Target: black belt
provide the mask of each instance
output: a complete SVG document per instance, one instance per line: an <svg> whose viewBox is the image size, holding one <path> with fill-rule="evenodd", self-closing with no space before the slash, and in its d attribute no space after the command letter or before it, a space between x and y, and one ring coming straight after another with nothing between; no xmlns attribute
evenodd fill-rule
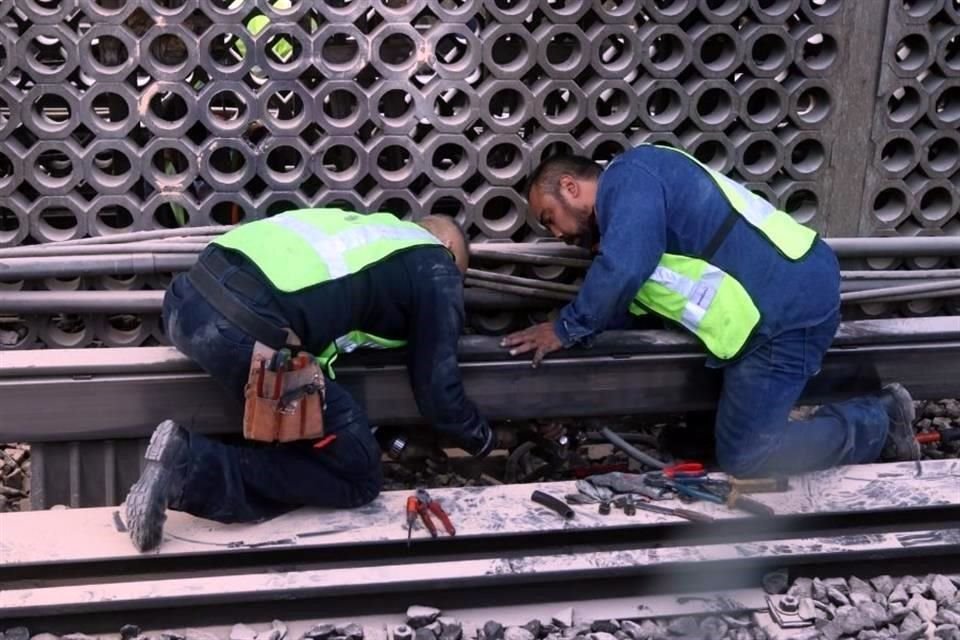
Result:
<svg viewBox="0 0 960 640"><path fill-rule="evenodd" d="M718 250L737 222L742 215L731 206L730 211L720 226L706 246L702 256L704 260L710 261Z"/></svg>
<svg viewBox="0 0 960 640"><path fill-rule="evenodd" d="M220 252L214 251L202 256L194 268L189 271L187 277L196 289L222 316L254 339L275 350L291 346L288 331L263 318L254 312L219 281L233 265ZM261 292L264 284L241 272L237 276L236 287L255 295Z"/></svg>

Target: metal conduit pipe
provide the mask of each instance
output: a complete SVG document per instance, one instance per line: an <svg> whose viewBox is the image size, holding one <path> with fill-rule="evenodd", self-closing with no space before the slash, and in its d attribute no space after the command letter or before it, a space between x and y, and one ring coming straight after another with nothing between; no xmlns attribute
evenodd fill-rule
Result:
<svg viewBox="0 0 960 640"><path fill-rule="evenodd" d="M0 260L15 258L69 257L84 255L104 255L138 253L199 253L205 245L199 243L155 242L157 243L103 245L72 247L62 247L58 245L35 245L27 247L18 247L4 251L0 249Z"/></svg>
<svg viewBox="0 0 960 640"><path fill-rule="evenodd" d="M39 257L0 259L0 281L17 281L29 279L56 278L69 278L85 276L150 274L188 270L197 261L197 255L192 253L178 253L164 254L146 253L144 254L122 254L102 256L73 256L68 262L59 257Z"/></svg>
<svg viewBox="0 0 960 640"><path fill-rule="evenodd" d="M960 278L960 269L928 269L922 270L880 270L876 271L866 270L855 270L841 271L841 278L848 281L869 280L924 280L944 278Z"/></svg>
<svg viewBox="0 0 960 640"><path fill-rule="evenodd" d="M865 302L877 303L888 302L909 302L918 300L922 300L944 298L956 298L960 301L960 288L951 288L921 293L879 296L865 301L859 301L858 304Z"/></svg>
<svg viewBox="0 0 960 640"><path fill-rule="evenodd" d="M70 246L96 244L108 244L131 241L182 236L215 235L220 235L234 228L237 225L210 225L197 227L184 227L173 229L165 229L141 231L115 234L57 242L57 246Z"/></svg>
<svg viewBox="0 0 960 640"><path fill-rule="evenodd" d="M846 302L860 302L887 296L892 296L909 295L941 291L960 288L960 279L953 279L944 281L922 284L890 287L861 291L850 292L841 294L841 301Z"/></svg>
<svg viewBox="0 0 960 640"><path fill-rule="evenodd" d="M895 279L891 280L881 279L845 280L841 280L841 293L860 291L873 291L884 288L910 286L923 284L948 283L960 277L959 275L952 279L948 278L933 278Z"/></svg>
<svg viewBox="0 0 960 640"><path fill-rule="evenodd" d="M476 252L471 248L471 258L486 261L505 263L516 263L549 266L562 266L578 268L589 268L591 261L587 259L575 258L569 258L557 256L522 253L515 253L490 251Z"/></svg>
<svg viewBox="0 0 960 640"><path fill-rule="evenodd" d="M468 268L466 273L467 277L493 282L497 282L517 285L566 293L576 294L579 289L577 285L572 285L545 281L537 279L520 277L504 274Z"/></svg>
<svg viewBox="0 0 960 640"><path fill-rule="evenodd" d="M662 469L667 466L665 463L643 452L624 440L621 436L614 432L608 427L604 427L600 432L608 441L627 455L637 461L649 467L657 469Z"/></svg>
<svg viewBox="0 0 960 640"><path fill-rule="evenodd" d="M466 285L471 286L489 289L495 291L520 295L525 296L531 296L564 302L572 300L574 296L570 294L553 291L537 288L490 282L468 277L465 281Z"/></svg>

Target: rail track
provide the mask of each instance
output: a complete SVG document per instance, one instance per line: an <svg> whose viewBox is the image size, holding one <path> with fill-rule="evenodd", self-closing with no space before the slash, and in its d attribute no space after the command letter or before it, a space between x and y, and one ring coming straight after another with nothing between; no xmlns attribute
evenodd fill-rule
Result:
<svg viewBox="0 0 960 640"><path fill-rule="evenodd" d="M744 589L745 597L727 602L727 610L750 610L765 606L755 591L763 572L786 567L793 576L897 573L960 572L960 460L844 467L796 477L789 492L756 496L777 510L773 518L757 518L704 502L690 506L717 518L713 523L692 523L650 513L598 515L595 505L573 506L576 515L568 521L529 500L535 487L559 497L575 490L572 482L435 490L459 528L456 536L432 539L417 529L408 548L401 510L406 492L387 492L369 506L353 511L323 512L304 508L258 526L218 525L177 513L171 514L160 551L140 556L130 547L118 509L102 508L0 515L4 535L0 545L0 619L39 631L114 632L127 622L151 628L305 619L394 618L411 604L426 603L448 610L477 611L522 606L548 616L561 603L572 603L577 610L618 618L650 616L637 606L667 592L682 601L720 602L702 594Z"/></svg>

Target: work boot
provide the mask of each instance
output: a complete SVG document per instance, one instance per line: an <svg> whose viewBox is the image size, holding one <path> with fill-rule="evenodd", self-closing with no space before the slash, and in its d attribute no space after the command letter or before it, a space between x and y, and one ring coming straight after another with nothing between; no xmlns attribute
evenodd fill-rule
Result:
<svg viewBox="0 0 960 640"><path fill-rule="evenodd" d="M182 489L184 463L188 455L188 433L171 420L166 420L155 429L144 456L145 464L141 477L131 488L126 499L127 526L133 543L140 551L148 551L158 546L161 541L166 509L170 500Z"/></svg>
<svg viewBox="0 0 960 640"><path fill-rule="evenodd" d="M920 456L920 447L917 441L913 426L916 416L912 397L906 389L899 383L894 383L884 387L880 395L880 400L890 420L886 442L881 455L882 459L905 461L918 460Z"/></svg>

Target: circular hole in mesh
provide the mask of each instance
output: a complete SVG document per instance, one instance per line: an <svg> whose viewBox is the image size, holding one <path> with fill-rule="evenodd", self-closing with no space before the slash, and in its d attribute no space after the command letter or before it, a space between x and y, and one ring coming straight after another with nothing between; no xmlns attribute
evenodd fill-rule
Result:
<svg viewBox="0 0 960 640"><path fill-rule="evenodd" d="M708 37L702 44L700 48L699 56L706 67L713 71L721 71L729 68L736 60L736 54L737 50L735 41L726 33L717 33Z"/></svg>
<svg viewBox="0 0 960 640"><path fill-rule="evenodd" d="M183 97L176 93L163 91L155 93L151 98L149 104L151 113L161 120L171 123L179 122L188 116L188 106L186 101Z"/></svg>
<svg viewBox="0 0 960 640"><path fill-rule="evenodd" d="M599 57L602 64L612 66L616 65L625 59L629 54L631 46L629 41L621 34L609 35L602 40L599 50L601 55Z"/></svg>
<svg viewBox="0 0 960 640"><path fill-rule="evenodd" d="M380 98L377 105L378 111L383 118L393 120L401 118L412 111L413 105L413 99L404 89L392 89L385 92Z"/></svg>
<svg viewBox="0 0 960 640"><path fill-rule="evenodd" d="M139 332L143 325L142 317L132 314L115 314L107 317L108 331L114 339L130 338Z"/></svg>
<svg viewBox="0 0 960 640"><path fill-rule="evenodd" d="M648 48L648 55L652 65L662 71L667 72L675 70L683 63L685 48L682 40L674 34L670 33L664 33L652 40Z"/></svg>
<svg viewBox="0 0 960 640"><path fill-rule="evenodd" d="M209 57L213 64L223 69L228 70L241 64L245 58L247 53L247 48L246 44L234 34L228 33L224 33L218 35L210 41L208 49Z"/></svg>
<svg viewBox="0 0 960 640"><path fill-rule="evenodd" d="M953 198L950 191L944 187L936 186L927 190L922 196L919 204L920 214L922 218L928 221L934 222L943 220L951 214L953 206Z"/></svg>
<svg viewBox="0 0 960 640"><path fill-rule="evenodd" d="M802 224L808 223L815 218L817 211L818 203L818 199L815 193L807 189L798 189L789 195L784 206L787 212L791 214L793 218Z"/></svg>
<svg viewBox="0 0 960 640"><path fill-rule="evenodd" d="M502 12L508 14L513 14L519 9L524 8L527 3L527 0L494 0L495 6Z"/></svg>
<svg viewBox="0 0 960 640"><path fill-rule="evenodd" d="M561 155L572 155L574 152L572 147L564 141L557 141L546 145L540 155L540 162L554 156Z"/></svg>
<svg viewBox="0 0 960 640"><path fill-rule="evenodd" d="M774 169L776 165L777 159L776 149L771 141L767 140L755 140L749 144L744 151L743 156L743 164L745 169L753 175L762 175Z"/></svg>
<svg viewBox="0 0 960 640"><path fill-rule="evenodd" d="M299 208L297 204L287 200L279 200L268 205L265 216L270 217ZM332 208L336 208L336 205L332 204L327 205ZM345 209L349 209L349 207L342 207Z"/></svg>
<svg viewBox="0 0 960 640"><path fill-rule="evenodd" d="M906 13L912 17L919 18L927 16L936 6L936 0L902 0L902 6Z"/></svg>
<svg viewBox="0 0 960 640"><path fill-rule="evenodd" d="M324 98L322 105L323 111L328 118L335 121L341 121L350 119L358 113L360 104L355 94L343 89L336 89Z"/></svg>
<svg viewBox="0 0 960 640"><path fill-rule="evenodd" d="M831 35L820 33L816 33L807 38L803 46L802 53L802 57L804 61L811 70L822 71L828 69L835 61L838 55L838 48L835 40Z"/></svg>
<svg viewBox="0 0 960 640"><path fill-rule="evenodd" d="M384 174L393 179L397 179L407 174L412 168L412 157L409 151L404 147L397 145L389 145L380 151L377 158L377 165Z"/></svg>
<svg viewBox="0 0 960 640"><path fill-rule="evenodd" d="M178 67L184 64L188 58L188 51L186 45L178 35L170 33L159 35L152 40L149 47L149 52L155 63L161 66L172 67Z"/></svg>
<svg viewBox="0 0 960 640"><path fill-rule="evenodd" d="M222 147L213 151L210 156L209 163L211 168L218 173L228 176L232 174L238 174L242 172L245 167L247 162L243 154L232 148L226 147Z"/></svg>
<svg viewBox="0 0 960 640"><path fill-rule="evenodd" d="M101 35L91 41L90 46L90 52L92 57L99 65L109 68L114 68L122 66L126 63L129 58L129 54L125 44L119 39L113 36L107 35Z"/></svg>
<svg viewBox="0 0 960 640"><path fill-rule="evenodd" d="M384 39L379 48L379 59L387 65L397 66L401 66L411 60L415 53L415 46L413 41L408 35L401 33L395 33L389 35Z"/></svg>
<svg viewBox="0 0 960 640"><path fill-rule="evenodd" d="M76 346L83 343L87 330L86 324L81 316L74 314L58 314L49 318L47 328L48 338L58 346L69 347Z"/></svg>
<svg viewBox="0 0 960 640"><path fill-rule="evenodd" d="M453 88L438 94L434 101L434 112L440 119L455 119L468 110L470 105L470 95L459 89Z"/></svg>
<svg viewBox="0 0 960 640"><path fill-rule="evenodd" d="M757 68L765 71L769 71L779 69L785 64L789 52L786 41L778 35L770 33L762 36L753 43L750 54L753 61Z"/></svg>
<svg viewBox="0 0 960 640"><path fill-rule="evenodd" d="M576 63L581 53L581 43L572 33L558 33L550 38L546 46L546 59L549 64L556 66L567 66Z"/></svg>
<svg viewBox="0 0 960 640"><path fill-rule="evenodd" d="M71 110L69 104L66 99L59 95L51 93L41 94L33 103L33 110L40 118L48 123L55 125L60 125L69 121L71 114Z"/></svg>
<svg viewBox="0 0 960 640"><path fill-rule="evenodd" d="M491 229L500 232L505 232L510 230L516 223L520 214L515 203L509 198L502 196L494 196L487 201L483 206L481 214L483 219Z"/></svg>
<svg viewBox="0 0 960 640"><path fill-rule="evenodd" d="M189 170L189 163L187 158L180 150L173 148L162 148L155 151L150 162L153 166L160 174L174 176L178 176L183 174Z"/></svg>
<svg viewBox="0 0 960 640"><path fill-rule="evenodd" d="M224 90L214 95L210 101L208 109L211 116L216 120L224 122L228 122L241 120L245 115L247 111L247 106L245 101L239 97L237 93L231 90Z"/></svg>
<svg viewBox="0 0 960 640"><path fill-rule="evenodd" d="M831 104L829 95L823 87L813 86L802 91L797 101L796 115L804 124L817 124L825 120L829 113Z"/></svg>
<svg viewBox="0 0 960 640"><path fill-rule="evenodd" d="M186 0L150 0L151 4L155 6L159 11L161 13L169 13L177 10L186 4Z"/></svg>
<svg viewBox="0 0 960 640"><path fill-rule="evenodd" d="M118 231L131 227L134 221L133 217L129 210L118 204L103 206L96 214L96 221L100 227Z"/></svg>
<svg viewBox="0 0 960 640"><path fill-rule="evenodd" d="M712 125L720 124L730 117L732 109L732 100L730 94L722 89L718 88L710 88L703 92L697 101L696 107L699 117L706 123Z"/></svg>
<svg viewBox="0 0 960 640"><path fill-rule="evenodd" d="M955 35L944 43L944 54L942 60L943 65L949 70L960 71L960 35ZM957 10L960 11L960 6ZM1 67L3 62L0 62Z"/></svg>
<svg viewBox="0 0 960 640"><path fill-rule="evenodd" d="M960 161L960 147L956 139L948 137L941 137L930 142L927 147L927 157L930 167L934 170L941 173L945 173L955 169Z"/></svg>
<svg viewBox="0 0 960 640"><path fill-rule="evenodd" d="M274 119L278 121L290 121L299 118L304 112L305 105L302 99L295 91L289 90L282 90L273 93L268 99L266 105L267 113Z"/></svg>
<svg viewBox="0 0 960 640"><path fill-rule="evenodd" d="M706 0L705 4L708 9L718 16L724 17L732 14L737 9L739 4L738 0Z"/></svg>
<svg viewBox="0 0 960 640"><path fill-rule="evenodd" d="M392 197L385 200L379 208L382 211L391 213L400 218L405 219L409 218L412 214L413 211L410 203L404 199L395 197Z"/></svg>
<svg viewBox="0 0 960 640"><path fill-rule="evenodd" d="M659 88L653 92L647 100L646 109L651 119L660 124L668 124L675 121L681 115L682 107L682 102L678 93L674 90L670 88Z"/></svg>
<svg viewBox="0 0 960 640"><path fill-rule="evenodd" d="M560 15L569 15L574 13L582 6L582 0L547 0L547 5L551 10Z"/></svg>
<svg viewBox="0 0 960 640"><path fill-rule="evenodd" d="M625 149L620 142L613 140L610 140L599 143L591 155L591 159L600 164L604 165L619 155L623 153Z"/></svg>
<svg viewBox="0 0 960 640"><path fill-rule="evenodd" d="M663 15L669 17L675 16L681 14L686 8L689 3L689 0L653 0L652 5Z"/></svg>
<svg viewBox="0 0 960 640"><path fill-rule="evenodd" d="M746 107L748 116L755 122L762 124L770 124L780 117L782 106L781 95L771 88L767 87L760 87L749 96Z"/></svg>
<svg viewBox="0 0 960 640"><path fill-rule="evenodd" d="M443 143L434 152L432 159L432 166L437 170L444 173L450 173L465 165L466 159L466 153L462 146L452 143Z"/></svg>
<svg viewBox="0 0 960 640"><path fill-rule="evenodd" d="M67 183L73 171L73 165L69 155L58 149L49 149L40 153L35 162L36 177L42 185L55 188Z"/></svg>
<svg viewBox="0 0 960 640"><path fill-rule="evenodd" d="M58 0L25 0L25 3L34 11L41 14L52 15L62 11L62 3Z"/></svg>
<svg viewBox="0 0 960 640"><path fill-rule="evenodd" d="M620 121L630 114L631 98L625 91L618 88L612 88L602 92L597 98L595 102L595 113L601 120L607 123L615 123Z"/></svg>
<svg viewBox="0 0 960 640"><path fill-rule="evenodd" d="M91 103L92 111L97 118L106 123L119 123L126 119L130 114L129 108L126 102L117 94L110 92L103 92L94 97Z"/></svg>
<svg viewBox="0 0 960 640"><path fill-rule="evenodd" d="M29 47L30 54L35 62L42 68L46 68L48 72L54 72L62 68L68 59L68 55L67 51L60 41L60 40L54 37L45 35L34 37L31 41Z"/></svg>
<svg viewBox="0 0 960 640"><path fill-rule="evenodd" d="M9 157L0 151L0 184L2 184L8 180L13 176L14 168L13 164Z"/></svg>
<svg viewBox="0 0 960 640"><path fill-rule="evenodd" d="M13 211L9 208L4 206L0 206L0 243L11 243L17 235L20 229L20 223L19 219Z"/></svg>
<svg viewBox="0 0 960 640"><path fill-rule="evenodd" d="M453 65L463 60L467 55L469 51L469 42L463 35L451 33L443 36L439 39L435 47L435 54L439 63L446 65Z"/></svg>
<svg viewBox="0 0 960 640"><path fill-rule="evenodd" d="M813 139L806 139L796 144L792 150L790 162L795 169L804 174L812 174L821 169L825 162L826 154L823 146L820 141Z"/></svg>
<svg viewBox="0 0 960 640"><path fill-rule="evenodd" d="M919 113L921 106L921 97L919 92L914 87L906 86L898 89L893 92L887 102L887 110L889 119L895 123L904 123L909 121L915 117Z"/></svg>
<svg viewBox="0 0 960 640"><path fill-rule="evenodd" d="M523 159L523 154L514 144L508 143L499 143L490 150L486 157L486 165L496 172L506 175L511 175L518 171L522 165Z"/></svg>
<svg viewBox="0 0 960 640"><path fill-rule="evenodd" d="M59 207L49 207L42 210L39 216L39 222L47 237L54 240L60 240L69 239L73 234L78 224L77 216L71 211L65 208Z"/></svg>
<svg viewBox="0 0 960 640"><path fill-rule="evenodd" d="M348 65L358 57L360 49L357 40L352 34L346 33L334 33L324 41L321 50L321 56L323 61L333 66L337 66Z"/></svg>
<svg viewBox="0 0 960 640"><path fill-rule="evenodd" d="M522 112L524 104L522 95L517 91L511 88L505 88L496 92L491 98L489 105L490 114L495 120L502 121L507 121L517 116L517 114Z"/></svg>
<svg viewBox="0 0 960 640"><path fill-rule="evenodd" d="M334 174L344 174L350 172L358 167L359 159L354 149L348 146L338 144L330 147L324 154L322 158L322 165L327 172Z"/></svg>
<svg viewBox="0 0 960 640"><path fill-rule="evenodd" d="M270 150L267 157L267 167L272 171L281 174L291 173L295 171L302 165L303 161L301 153L293 147L285 145L280 145Z"/></svg>
<svg viewBox="0 0 960 640"><path fill-rule="evenodd" d="M706 140L700 144L694 149L693 154L700 162L715 170L720 170L726 167L729 157L726 147L719 141L715 140Z"/></svg>
<svg viewBox="0 0 960 640"><path fill-rule="evenodd" d="M901 69L912 71L922 68L929 54L929 48L927 40L922 36L918 34L911 34L900 40L895 50L895 58Z"/></svg>
<svg viewBox="0 0 960 640"><path fill-rule="evenodd" d="M240 204L230 201L223 201L215 204L211 210L210 217L216 224L227 225L237 224L245 218L246 212Z"/></svg>
<svg viewBox="0 0 960 640"><path fill-rule="evenodd" d="M164 202L158 206L153 215L155 224L165 228L179 228L189 224L189 213L183 206L169 202Z"/></svg>
<svg viewBox="0 0 960 640"><path fill-rule="evenodd" d="M874 215L881 221L887 223L891 223L901 217L905 212L907 205L906 196L901 190L894 188L885 188L878 193L874 199L873 206Z"/></svg>
<svg viewBox="0 0 960 640"><path fill-rule="evenodd" d="M881 152L881 164L885 170L894 173L905 171L913 164L915 157L915 150L913 145L910 141L903 138L894 138L885 144Z"/></svg>
<svg viewBox="0 0 960 640"><path fill-rule="evenodd" d="M544 117L551 122L560 123L571 123L577 114L577 98L571 91L564 89L554 89L547 94L543 101L543 105Z"/></svg>
<svg viewBox="0 0 960 640"><path fill-rule="evenodd" d="M129 158L123 153L114 149L106 149L94 155L92 162L97 171L107 176L118 177L123 176L128 174L132 168Z"/></svg>
<svg viewBox="0 0 960 640"><path fill-rule="evenodd" d="M518 35L511 33L507 33L502 35L495 40L491 48L490 53L491 58L495 65L499 67L510 67L516 65L522 64L528 56L528 50L526 41Z"/></svg>
<svg viewBox="0 0 960 640"><path fill-rule="evenodd" d="M838 11L843 0L807 0L812 13L822 18L830 17Z"/></svg>
<svg viewBox="0 0 960 640"><path fill-rule="evenodd" d="M452 196L442 196L435 201L431 208L430 213L434 215L446 215L450 217L455 218L462 214L465 210L465 204L458 199Z"/></svg>
<svg viewBox="0 0 960 640"><path fill-rule="evenodd" d="M934 108L937 115L944 123L952 123L960 121L960 87L953 86L943 91L937 99Z"/></svg>

